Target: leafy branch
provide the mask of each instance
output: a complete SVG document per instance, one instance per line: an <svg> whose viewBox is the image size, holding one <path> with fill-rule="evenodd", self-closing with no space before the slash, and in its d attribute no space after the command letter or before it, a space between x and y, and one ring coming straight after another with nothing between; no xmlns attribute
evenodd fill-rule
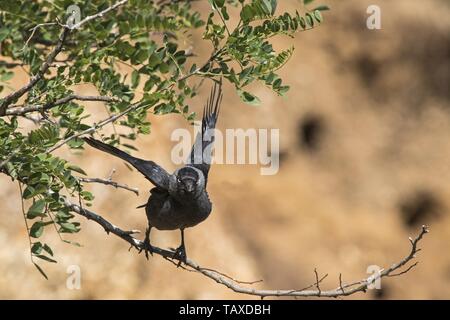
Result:
<svg viewBox="0 0 450 320"><path fill-rule="evenodd" d="M288 62L293 53L293 46L277 53L270 42L274 36L292 36L296 33L318 26L322 20L321 10L304 10L305 14L295 13L277 14L277 0L210 0L211 11L205 20L191 5L192 1L152 1L98 0L86 2L83 6L83 15L77 23L72 13L47 1L34 1L22 2L11 0L0 3L0 122L0 172L23 185L20 196L32 204L24 210L29 236L37 241L31 245L32 256L53 263L54 259L50 246L40 240L48 226L53 225L59 233L75 234L81 230L74 216L60 199L64 196L78 196L80 205L90 206L95 196L83 188L86 183L101 183L138 193L135 189L106 179L85 177L83 169L54 154L56 150L64 147L72 151L82 151L84 142L81 136L100 133L109 144L134 148L129 142L152 130L148 115L177 114L192 122L196 116L189 106L189 100L196 96L203 80L223 77L233 84L242 101L256 105L260 100L246 89L249 84L258 82L271 88L279 95L285 94L289 88L276 73L282 67ZM198 66L190 62L195 53L195 44L190 36L193 29L203 29L203 39L211 44L213 53ZM91 113L86 104L87 100L102 102L108 115L97 122L91 120ZM25 85L14 87L17 67L30 76ZM239 8L239 23L235 26L230 25L229 6ZM77 94L76 88L82 84L97 92L91 95ZM22 124L23 119L33 120L32 130L24 130ZM103 129L111 124L114 128L113 133L105 137Z"/></svg>

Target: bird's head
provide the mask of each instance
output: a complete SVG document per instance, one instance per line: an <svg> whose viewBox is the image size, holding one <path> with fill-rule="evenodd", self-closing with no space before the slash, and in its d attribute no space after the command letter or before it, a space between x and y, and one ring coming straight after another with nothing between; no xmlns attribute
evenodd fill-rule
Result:
<svg viewBox="0 0 450 320"><path fill-rule="evenodd" d="M199 177L198 178L198 173L194 170L192 168L186 167L187 168L182 168L177 174L177 181L180 193L192 193L195 191L197 182Z"/></svg>
<svg viewBox="0 0 450 320"><path fill-rule="evenodd" d="M176 181L174 181L172 190L176 190L176 194L181 197L195 197L198 193L202 191L203 185L202 181L204 181L202 176L201 171L195 168L187 166L182 168L178 170L174 173L174 178L176 178Z"/></svg>

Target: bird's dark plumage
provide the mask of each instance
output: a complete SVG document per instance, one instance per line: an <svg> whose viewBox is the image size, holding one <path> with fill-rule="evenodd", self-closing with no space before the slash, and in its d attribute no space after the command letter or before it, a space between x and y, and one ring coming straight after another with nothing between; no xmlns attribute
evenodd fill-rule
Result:
<svg viewBox="0 0 450 320"><path fill-rule="evenodd" d="M99 141L92 138L84 138L85 142L86 142L93 147L118 157L125 161L129 163L145 176L149 180L156 186L166 190L168 189L169 181L169 175L166 170L165 170L154 162L140 159L132 156L122 151L117 148Z"/></svg>
<svg viewBox="0 0 450 320"><path fill-rule="evenodd" d="M197 225L208 217L212 209L212 205L206 190L207 179L211 163L211 151L214 140L214 131L219 114L222 97L221 81L214 85L210 96L204 109L202 121L202 131L197 136L186 165L170 174L154 162L136 158L112 146L91 138L83 139L93 147L118 157L129 163L133 166L156 186L150 190L151 194L145 207L149 225L145 236L146 251L152 253L152 247L150 243L150 231L153 227L160 230L173 230L180 229L182 241L180 246L175 253L175 258L185 262L186 256L184 242L184 229Z"/></svg>
<svg viewBox="0 0 450 320"><path fill-rule="evenodd" d="M211 151L214 141L214 131L220 110L220 106L222 100L221 81L219 85L215 85L204 108L202 122L201 132L197 135L188 160L191 165L201 170L205 177L205 186L207 182L207 178L212 158L211 155Z"/></svg>

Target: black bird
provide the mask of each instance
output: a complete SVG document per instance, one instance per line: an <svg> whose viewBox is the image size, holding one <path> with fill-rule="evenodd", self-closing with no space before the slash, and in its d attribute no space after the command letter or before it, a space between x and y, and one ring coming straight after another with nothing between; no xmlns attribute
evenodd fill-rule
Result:
<svg viewBox="0 0 450 320"><path fill-rule="evenodd" d="M209 215L213 207L206 189L211 160L211 151L214 140L214 131L218 117L222 98L221 82L215 83L203 112L201 132L197 135L186 165L170 174L155 162L134 157L112 146L91 138L83 139L93 147L118 157L129 163L145 176L155 187L150 190L151 194L145 207L148 223L144 241L146 257L154 252L150 241L150 232L153 227L159 230L181 230L181 244L174 253L174 257L180 261L186 262L186 253L184 237L185 228L192 227L204 221Z"/></svg>

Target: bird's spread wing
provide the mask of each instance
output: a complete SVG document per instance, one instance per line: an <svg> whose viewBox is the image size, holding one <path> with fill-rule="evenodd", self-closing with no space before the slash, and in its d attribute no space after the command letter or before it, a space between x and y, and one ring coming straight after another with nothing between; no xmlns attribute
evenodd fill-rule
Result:
<svg viewBox="0 0 450 320"><path fill-rule="evenodd" d="M187 163L201 170L205 177L205 181L207 178L212 158L211 153L214 141L214 131L219 114L222 97L222 83L221 79L219 83L215 83L208 100L204 108L202 122L202 129L200 133L198 133L193 146Z"/></svg>
<svg viewBox="0 0 450 320"><path fill-rule="evenodd" d="M91 138L84 138L84 141L88 143L91 146L95 148L113 155L120 158L125 161L129 163L134 167L156 186L161 188L168 191L169 185L169 174L161 167L154 162L140 159L134 157L122 151L117 148L99 141L95 139Z"/></svg>

